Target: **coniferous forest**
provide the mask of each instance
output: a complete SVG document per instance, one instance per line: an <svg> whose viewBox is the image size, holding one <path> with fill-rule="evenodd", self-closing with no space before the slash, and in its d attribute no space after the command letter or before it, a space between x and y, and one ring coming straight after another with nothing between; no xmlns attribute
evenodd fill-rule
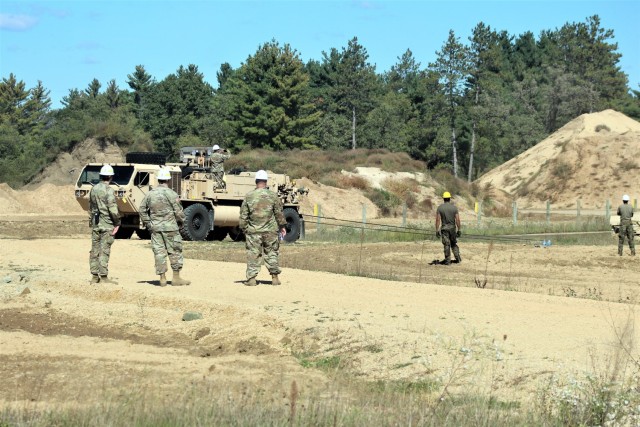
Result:
<svg viewBox="0 0 640 427"><path fill-rule="evenodd" d="M580 114L612 108L640 120L640 92L637 81L630 83L618 64L621 56L614 39L614 30L602 28L598 15L581 22L565 24L558 29L515 35L478 23L466 39L451 31L446 35L433 63L422 64L407 49L389 70L379 71L370 63L366 48L354 36L345 46L324 51L321 58L304 62L294 46L273 40L264 43L236 69L225 62L217 72L217 89L208 83L196 64L180 65L175 72L165 77L155 76L141 64L133 67L125 82L80 82L62 99L63 108L52 109L48 89L40 82L31 89L12 72L0 81L0 181L16 187L27 182L60 153L69 150L88 137L114 142L130 150L153 150L176 156L179 146L220 144L234 152L256 148L275 150L340 150L356 148L377 148L408 153L412 158L424 161L428 169L447 169L460 178L473 180L487 170L524 151Z"/></svg>

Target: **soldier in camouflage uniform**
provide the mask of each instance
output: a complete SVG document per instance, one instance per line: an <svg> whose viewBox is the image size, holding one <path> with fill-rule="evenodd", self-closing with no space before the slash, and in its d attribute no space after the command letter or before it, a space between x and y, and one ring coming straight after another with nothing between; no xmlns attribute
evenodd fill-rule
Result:
<svg viewBox="0 0 640 427"><path fill-rule="evenodd" d="M278 264L280 238L286 235L286 221L284 217L282 204L277 194L267 188L268 174L263 170L256 172L256 189L247 194L241 208L239 225L246 236L247 262L246 279L245 285L250 286L257 285L256 279L261 267L261 258L263 259L272 277L272 285L280 285L279 275L281 271Z"/></svg>
<svg viewBox="0 0 640 427"><path fill-rule="evenodd" d="M444 248L445 261L444 262L445 265L451 265L450 257L452 248L456 263L461 263L461 258L457 243L457 239L461 234L461 226L459 214L457 207L450 203L451 196L449 192L444 192L443 197L444 203L437 208L436 219L436 236L441 237Z"/></svg>
<svg viewBox="0 0 640 427"><path fill-rule="evenodd" d="M218 145L214 145L212 148L213 153L210 157L211 166L210 171L217 182L218 188L227 188L224 179L224 161L231 157L227 150L221 150Z"/></svg>
<svg viewBox="0 0 640 427"><path fill-rule="evenodd" d="M623 251L625 236L628 240L629 247L631 251L631 255L635 257L634 235L634 231L632 222L633 212L633 208L629 203L630 197L627 195L623 195L623 204L618 207L617 213L620 217L619 239L618 246L618 252L619 256L623 256Z"/></svg>
<svg viewBox="0 0 640 427"><path fill-rule="evenodd" d="M172 286L180 286L189 285L190 281L180 278L180 271L183 267L182 240L179 230L186 219L177 193L170 189L167 184L171 177L168 169L160 169L157 176L159 185L147 194L140 205L140 217L143 223L151 233L151 243L155 258L156 274L160 275L160 286L167 286L166 276L167 266L166 260L168 256L173 271Z"/></svg>
<svg viewBox="0 0 640 427"><path fill-rule="evenodd" d="M89 197L89 205L90 225L92 228L92 246L90 254L90 269L92 276L91 283L115 283L108 276L108 265L110 254L110 250L120 225L120 220L114 191L110 188L109 184L114 174L113 168L109 165L104 165L100 171L100 175L101 181L92 188Z"/></svg>

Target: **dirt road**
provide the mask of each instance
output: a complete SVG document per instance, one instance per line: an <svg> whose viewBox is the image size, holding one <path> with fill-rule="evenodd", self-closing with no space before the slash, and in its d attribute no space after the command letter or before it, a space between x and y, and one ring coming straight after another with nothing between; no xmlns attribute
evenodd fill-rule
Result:
<svg viewBox="0 0 640 427"><path fill-rule="evenodd" d="M110 270L120 284L92 286L87 283L89 240L83 237L61 239L1 240L0 250L0 376L14 380L11 386L1 388L0 399L5 402L81 402L97 398L89 389L114 394L135 377L136 384L160 384L163 391L197 378L221 384L231 391L251 384L279 395L295 377L304 388L323 387L329 379L322 372L303 368L311 361L339 360L353 373L367 380L387 379L446 378L453 363L463 363L473 379L508 394L530 394L548 374L575 373L592 367L595 353L606 359L615 341L615 328L623 326L629 316L634 323L638 313L637 305L517 292L381 280L286 268L282 287L269 286L266 271L259 276L261 287L243 287L244 265L240 263L187 259L184 274L193 284L185 288L158 287L153 269L153 255L146 240L115 241ZM203 319L188 322L180 320L187 310L202 313ZM554 269L540 270L539 275L553 279ZM470 264L482 268L481 256ZM386 245L389 254L394 254L394 245ZM596 273L586 279L598 280ZM433 270L447 267L427 266Z"/></svg>

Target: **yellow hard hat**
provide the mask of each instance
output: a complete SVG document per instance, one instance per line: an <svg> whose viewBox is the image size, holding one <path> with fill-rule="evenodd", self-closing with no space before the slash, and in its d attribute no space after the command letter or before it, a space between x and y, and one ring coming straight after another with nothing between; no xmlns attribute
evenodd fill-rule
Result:
<svg viewBox="0 0 640 427"><path fill-rule="evenodd" d="M442 196L444 200L445 199L451 198L451 194L447 191L445 191Z"/></svg>

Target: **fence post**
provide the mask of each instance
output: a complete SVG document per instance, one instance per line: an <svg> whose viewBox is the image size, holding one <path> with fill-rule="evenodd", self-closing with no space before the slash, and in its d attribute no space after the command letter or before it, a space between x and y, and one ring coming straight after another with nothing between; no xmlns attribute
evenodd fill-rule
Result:
<svg viewBox="0 0 640 427"><path fill-rule="evenodd" d="M611 215L611 206L610 201L611 200L607 199L605 205L605 214L606 224L609 224L610 219Z"/></svg>
<svg viewBox="0 0 640 427"><path fill-rule="evenodd" d="M581 200L579 199L578 198L576 203L577 209L577 222L580 222L581 216Z"/></svg>
<svg viewBox="0 0 640 427"><path fill-rule="evenodd" d="M513 223L513 227L517 225L517 201L513 201L512 204Z"/></svg>
<svg viewBox="0 0 640 427"><path fill-rule="evenodd" d="M477 223L479 229L481 225L482 213L482 201L478 202L477 203Z"/></svg>
<svg viewBox="0 0 640 427"><path fill-rule="evenodd" d="M316 232L319 232L321 227L321 217L322 215L321 210L321 206L320 204L316 204L315 207L315 213L317 221L316 228Z"/></svg>
<svg viewBox="0 0 640 427"><path fill-rule="evenodd" d="M366 206L363 202L362 205L362 225L363 229L366 224Z"/></svg>
<svg viewBox="0 0 640 427"><path fill-rule="evenodd" d="M547 200L546 203L546 220L548 226L550 224L551 214L551 204L549 200Z"/></svg>
<svg viewBox="0 0 640 427"><path fill-rule="evenodd" d="M403 203L402 220L402 227L406 227L407 217L407 202Z"/></svg>

